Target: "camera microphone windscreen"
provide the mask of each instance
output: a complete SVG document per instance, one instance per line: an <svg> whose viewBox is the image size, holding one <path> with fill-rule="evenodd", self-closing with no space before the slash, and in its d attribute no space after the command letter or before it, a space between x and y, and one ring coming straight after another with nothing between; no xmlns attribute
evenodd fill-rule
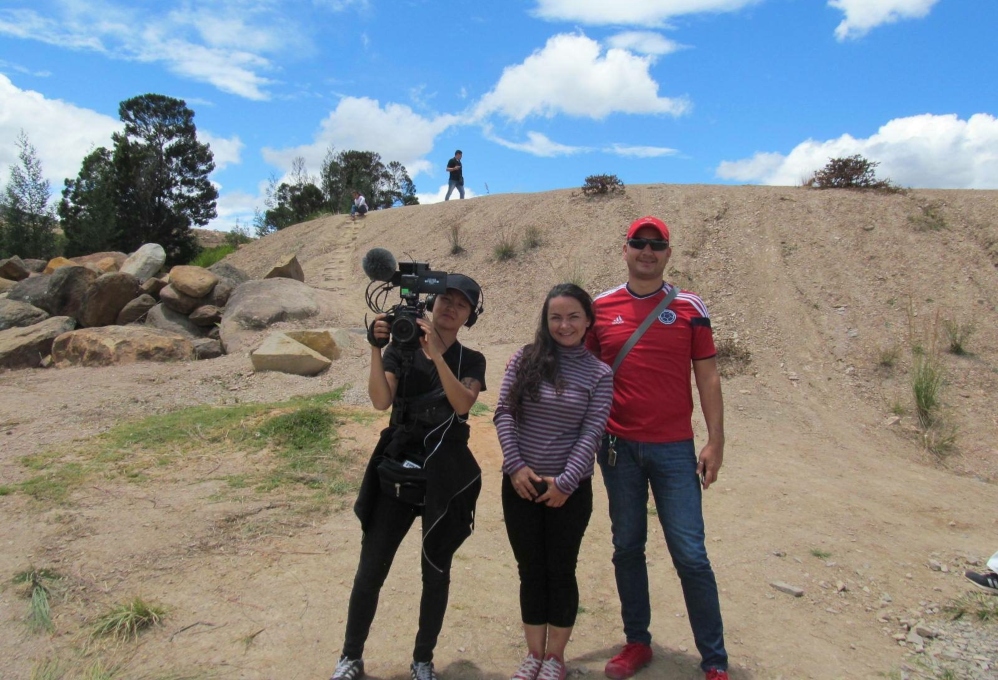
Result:
<svg viewBox="0 0 998 680"><path fill-rule="evenodd" d="M365 274L373 281L375 280L387 282L391 280L396 271L397 265L396 260L390 251L380 247L369 250L362 259L362 267Z"/></svg>

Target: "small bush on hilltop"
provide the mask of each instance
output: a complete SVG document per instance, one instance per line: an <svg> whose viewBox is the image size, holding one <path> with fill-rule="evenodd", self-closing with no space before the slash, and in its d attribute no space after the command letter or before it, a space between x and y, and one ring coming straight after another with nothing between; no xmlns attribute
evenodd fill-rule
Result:
<svg viewBox="0 0 998 680"><path fill-rule="evenodd" d="M825 167L813 173L811 177L804 182L804 186L817 189L828 189L847 188L883 191L891 193L902 192L901 188L896 186L889 180L881 180L876 178L875 169L880 163L866 159L857 154L846 158L834 158L829 160Z"/></svg>
<svg viewBox="0 0 998 680"><path fill-rule="evenodd" d="M589 196L623 194L625 190L623 182L615 175L604 175L591 175L586 178L581 190L584 195Z"/></svg>

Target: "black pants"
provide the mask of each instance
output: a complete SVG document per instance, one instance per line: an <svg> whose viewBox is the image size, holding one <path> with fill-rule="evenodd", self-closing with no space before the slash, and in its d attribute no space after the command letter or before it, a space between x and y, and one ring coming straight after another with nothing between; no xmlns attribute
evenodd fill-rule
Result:
<svg viewBox="0 0 998 680"><path fill-rule="evenodd" d="M399 546L420 512L418 508L380 493L369 526L363 538L359 564L350 597L343 654L352 659L362 658L365 643L376 612L380 591L387 577ZM419 615L419 624L413 655L414 662L431 662L443 621L449 596L450 570L453 554L449 555L438 565L443 571L439 571L427 561L421 553L422 587Z"/></svg>
<svg viewBox="0 0 998 680"><path fill-rule="evenodd" d="M592 479L583 480L561 508L553 508L521 498L516 492L508 475L504 475L502 483L502 501L506 528L512 550L517 561L520 580L520 603L522 622L528 625L551 625L565 628L574 626L578 610L579 598L576 569L581 543L592 513Z"/></svg>

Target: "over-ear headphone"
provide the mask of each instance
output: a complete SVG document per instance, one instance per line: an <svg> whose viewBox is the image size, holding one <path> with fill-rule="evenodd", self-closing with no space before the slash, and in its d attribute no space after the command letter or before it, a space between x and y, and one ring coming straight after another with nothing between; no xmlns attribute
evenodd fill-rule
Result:
<svg viewBox="0 0 998 680"><path fill-rule="evenodd" d="M479 303L477 308L473 309L464 325L465 327L470 328L475 324L479 317L484 311L483 300L484 302L484 293L479 287ZM437 295L435 294L431 294L426 297L425 306L426 310L432 312Z"/></svg>

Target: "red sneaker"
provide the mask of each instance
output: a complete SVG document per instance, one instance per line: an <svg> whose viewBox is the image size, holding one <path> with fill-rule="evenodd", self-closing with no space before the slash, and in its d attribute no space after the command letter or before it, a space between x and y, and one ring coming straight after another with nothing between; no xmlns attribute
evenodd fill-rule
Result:
<svg viewBox="0 0 998 680"><path fill-rule="evenodd" d="M653 653L650 645L639 643L627 643L620 652L607 663L605 669L605 675L613 680L624 680L631 677L651 662Z"/></svg>
<svg viewBox="0 0 998 680"><path fill-rule="evenodd" d="M729 676L727 672L723 670L711 669L706 672L705 680L729 680Z"/></svg>

